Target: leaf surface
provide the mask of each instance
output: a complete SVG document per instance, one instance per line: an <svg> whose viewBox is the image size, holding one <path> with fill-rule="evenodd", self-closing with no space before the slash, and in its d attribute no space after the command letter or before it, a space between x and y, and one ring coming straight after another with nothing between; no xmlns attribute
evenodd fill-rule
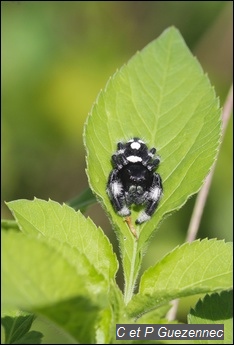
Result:
<svg viewBox="0 0 234 345"><path fill-rule="evenodd" d="M2 294L3 300L2 311L17 308L22 310L26 310L43 315L54 322L61 327L81 343L87 342L88 343L94 342L95 336L95 327L96 323L99 319L99 312L108 306L108 284L102 275L98 274L88 261L76 261L76 268L68 257L61 252L60 248L57 250L42 238L24 234L18 231L7 230L2 232L2 259L4 264L2 268ZM83 269L78 269L82 263Z"/></svg>
<svg viewBox="0 0 234 345"><path fill-rule="evenodd" d="M203 300L199 300L194 309L191 310L188 316L188 324L224 324L224 340L222 341L215 340L198 341L198 343L207 344L233 344L233 290L229 291L223 291L219 294L215 293L211 295L206 295Z"/></svg>
<svg viewBox="0 0 234 345"><path fill-rule="evenodd" d="M113 211L106 193L106 185L109 173L112 169L111 162L111 156L117 149L117 143L121 140L126 141L135 136L144 139L149 147L156 147L158 153L161 157L161 162L158 171L162 178L164 189L164 195L153 218L138 229L140 233L140 243L145 242L149 237L164 214L181 207L190 195L198 191L216 156L220 137L220 114L219 103L207 77L198 62L192 55L178 31L174 28L169 28L159 38L151 43L138 53L110 79L105 88L99 95L86 124L84 137L87 154L87 171L91 187L112 218L113 222L120 227L125 237L128 229L123 224L123 220ZM132 211L134 220L136 219L138 212Z"/></svg>
<svg viewBox="0 0 234 345"><path fill-rule="evenodd" d="M157 307L177 298L192 295L217 291L228 289L232 288L232 243L227 243L213 239L211 240L204 239L203 241L198 240L191 243L186 243L175 249L154 266L148 269L143 275L140 282L139 293L135 295L129 306L130 314L135 314Z"/></svg>
<svg viewBox="0 0 234 345"><path fill-rule="evenodd" d="M64 204L62 206L58 203L51 200L46 201L34 198L34 201L24 200L19 200L7 203L8 206L14 215L23 232L28 234L37 235L41 235L50 240L51 245L55 245L56 249L60 246L65 255L75 263L76 259L76 253L79 260L83 254L84 261L86 258L95 268L99 272L107 278L114 278L118 267L118 262L108 239L100 228L96 227L94 223L89 218L85 218L80 212L76 212L70 207Z"/></svg>
<svg viewBox="0 0 234 345"><path fill-rule="evenodd" d="M6 316L1 319L1 323L4 328L5 332L5 344L39 344L41 343L41 339L43 336L41 332L34 331L30 331L34 318L34 315L25 315L27 316L22 316L12 317Z"/></svg>

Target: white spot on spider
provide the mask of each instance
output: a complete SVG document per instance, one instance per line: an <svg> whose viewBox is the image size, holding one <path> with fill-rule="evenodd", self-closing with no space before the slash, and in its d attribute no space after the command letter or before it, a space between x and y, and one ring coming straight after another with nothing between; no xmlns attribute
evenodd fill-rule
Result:
<svg viewBox="0 0 234 345"><path fill-rule="evenodd" d="M129 210L125 205L119 212L118 210L118 214L123 217L128 216L131 214Z"/></svg>
<svg viewBox="0 0 234 345"><path fill-rule="evenodd" d="M150 218L150 216L148 215L143 211L139 216L137 220L137 223L140 224L149 220Z"/></svg>
<svg viewBox="0 0 234 345"><path fill-rule="evenodd" d="M150 192L149 197L150 199L155 201L159 200L159 199L161 195L161 189L157 187L153 188L152 188Z"/></svg>
<svg viewBox="0 0 234 345"><path fill-rule="evenodd" d="M116 196L121 195L122 191L122 184L121 184L118 182L113 182L111 185L111 190L113 195Z"/></svg>
<svg viewBox="0 0 234 345"><path fill-rule="evenodd" d="M138 162L142 162L142 158L141 157L132 155L133 156L128 156L127 159L129 162L134 163Z"/></svg>
<svg viewBox="0 0 234 345"><path fill-rule="evenodd" d="M140 141L136 142L132 142L130 146L131 146L132 150L133 149L139 150L141 146L142 145L138 142Z"/></svg>

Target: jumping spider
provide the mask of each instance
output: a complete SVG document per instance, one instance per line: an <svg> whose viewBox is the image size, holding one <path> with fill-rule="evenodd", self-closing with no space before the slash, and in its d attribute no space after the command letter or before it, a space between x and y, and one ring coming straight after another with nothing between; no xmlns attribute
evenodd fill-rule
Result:
<svg viewBox="0 0 234 345"><path fill-rule="evenodd" d="M128 217L131 213L129 208L132 204L139 205L144 205L145 209L140 214L136 221L136 224L140 224L150 219L158 205L163 192L162 182L159 174L154 172L160 162L159 156L154 157L156 150L155 148L148 150L145 142L136 137L125 143L121 142L117 143L117 151L112 157L113 170L110 173L107 185L107 192L113 207L118 214L123 217Z"/></svg>

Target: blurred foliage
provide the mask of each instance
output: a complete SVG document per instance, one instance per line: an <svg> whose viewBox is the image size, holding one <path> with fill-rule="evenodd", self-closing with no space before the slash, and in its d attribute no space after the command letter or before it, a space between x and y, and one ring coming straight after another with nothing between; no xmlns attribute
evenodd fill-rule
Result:
<svg viewBox="0 0 234 345"><path fill-rule="evenodd" d="M232 78L232 1L226 1L99 1L48 1L44 2L4 1L0 3L2 8L2 217L11 218L3 202L23 198L49 198L62 202L75 197L88 186L85 170L85 155L82 138L83 126L87 116L101 88L104 88L108 78L138 50L160 35L166 27L173 25L179 29L189 47L198 58L204 69L208 74L223 106ZM232 167L231 162L232 148L232 131L230 123L219 156L212 186L199 232L199 237L215 237L222 239L231 240L232 216ZM193 196L181 210L166 219L155 237L145 257L143 269L154 263L159 258L184 240L195 199ZM87 213L108 233L117 251L117 243L108 220L99 205L93 205Z"/></svg>

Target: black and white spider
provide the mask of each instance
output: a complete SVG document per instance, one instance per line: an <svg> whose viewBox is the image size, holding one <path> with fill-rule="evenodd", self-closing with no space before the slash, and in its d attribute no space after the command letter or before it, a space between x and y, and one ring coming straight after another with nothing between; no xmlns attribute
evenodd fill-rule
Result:
<svg viewBox="0 0 234 345"><path fill-rule="evenodd" d="M129 208L132 204L139 205L145 205L145 209L140 214L136 221L136 224L140 224L150 219L158 206L163 190L161 178L159 174L153 171L158 167L160 160L158 156L154 157L156 151L155 147L149 150L144 142L138 138L134 138L125 143L119 142L117 145L117 151L112 157L113 170L110 173L107 185L107 193L115 210L120 216L125 217L129 216L131 213Z"/></svg>

